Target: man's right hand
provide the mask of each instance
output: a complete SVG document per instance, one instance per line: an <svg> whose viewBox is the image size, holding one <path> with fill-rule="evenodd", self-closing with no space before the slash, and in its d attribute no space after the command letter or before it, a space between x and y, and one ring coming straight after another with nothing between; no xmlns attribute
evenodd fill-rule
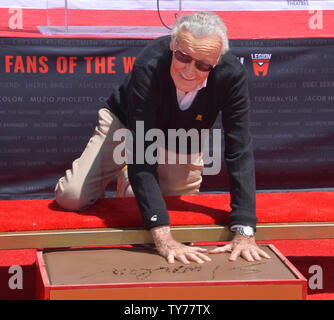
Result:
<svg viewBox="0 0 334 320"><path fill-rule="evenodd" d="M189 264L191 260L200 264L211 260L208 256L204 254L207 250L203 248L197 247L193 247L185 245L175 240L172 236L169 226L160 226L150 229L155 243L156 248L160 255L161 255L167 259L168 263L174 263L175 259L185 264Z"/></svg>

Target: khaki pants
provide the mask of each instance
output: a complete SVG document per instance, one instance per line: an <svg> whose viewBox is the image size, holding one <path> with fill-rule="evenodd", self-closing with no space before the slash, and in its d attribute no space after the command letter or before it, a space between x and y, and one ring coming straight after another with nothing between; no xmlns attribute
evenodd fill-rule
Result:
<svg viewBox="0 0 334 320"><path fill-rule="evenodd" d="M115 131L124 127L117 117L104 107L98 111L98 125L81 156L72 162L72 168L66 171L65 175L58 182L55 188L56 201L63 209L78 211L86 209L94 203L98 199L103 197L107 186L118 173L117 190L117 197L133 196L133 192L127 176L126 164L118 165L113 160L113 151L115 147L124 142L113 141L112 137ZM187 164L158 164L158 168L159 184L163 195L198 194L202 179L203 161L200 153L195 157L188 156ZM166 162L168 157L168 152L166 152Z"/></svg>

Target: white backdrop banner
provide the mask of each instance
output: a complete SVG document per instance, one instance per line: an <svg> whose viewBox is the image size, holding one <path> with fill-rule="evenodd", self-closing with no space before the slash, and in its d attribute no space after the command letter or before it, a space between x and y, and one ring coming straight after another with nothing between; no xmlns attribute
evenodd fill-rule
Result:
<svg viewBox="0 0 334 320"><path fill-rule="evenodd" d="M227 11L241 11L292 10L334 10L334 1L314 0L275 0L271 1L265 0L239 0L235 1L229 0L209 0L205 1L201 0L159 0L160 10L178 10L181 2L182 11L204 10ZM5 8L15 7L41 9L60 7L64 7L66 1L69 9L91 9L114 10L156 10L157 6L157 0L74 0L0 0L0 7Z"/></svg>

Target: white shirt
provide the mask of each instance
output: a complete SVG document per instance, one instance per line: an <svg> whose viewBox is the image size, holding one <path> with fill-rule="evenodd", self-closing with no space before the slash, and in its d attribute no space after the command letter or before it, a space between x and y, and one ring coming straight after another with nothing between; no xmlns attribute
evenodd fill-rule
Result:
<svg viewBox="0 0 334 320"><path fill-rule="evenodd" d="M191 105L198 91L204 87L206 87L207 81L207 77L204 82L196 87L195 89L187 93L184 92L178 89L177 90L177 98L179 106L179 108L183 111L188 109Z"/></svg>

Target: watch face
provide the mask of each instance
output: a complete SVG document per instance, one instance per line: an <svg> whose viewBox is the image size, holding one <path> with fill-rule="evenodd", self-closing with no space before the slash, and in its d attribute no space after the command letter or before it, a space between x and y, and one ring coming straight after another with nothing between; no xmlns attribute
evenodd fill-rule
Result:
<svg viewBox="0 0 334 320"><path fill-rule="evenodd" d="M237 235L238 234L246 237L250 237L254 236L254 229L250 226L242 226L238 227L235 231Z"/></svg>
<svg viewBox="0 0 334 320"><path fill-rule="evenodd" d="M248 226L244 228L243 231L246 236L253 236L253 231L252 227Z"/></svg>

